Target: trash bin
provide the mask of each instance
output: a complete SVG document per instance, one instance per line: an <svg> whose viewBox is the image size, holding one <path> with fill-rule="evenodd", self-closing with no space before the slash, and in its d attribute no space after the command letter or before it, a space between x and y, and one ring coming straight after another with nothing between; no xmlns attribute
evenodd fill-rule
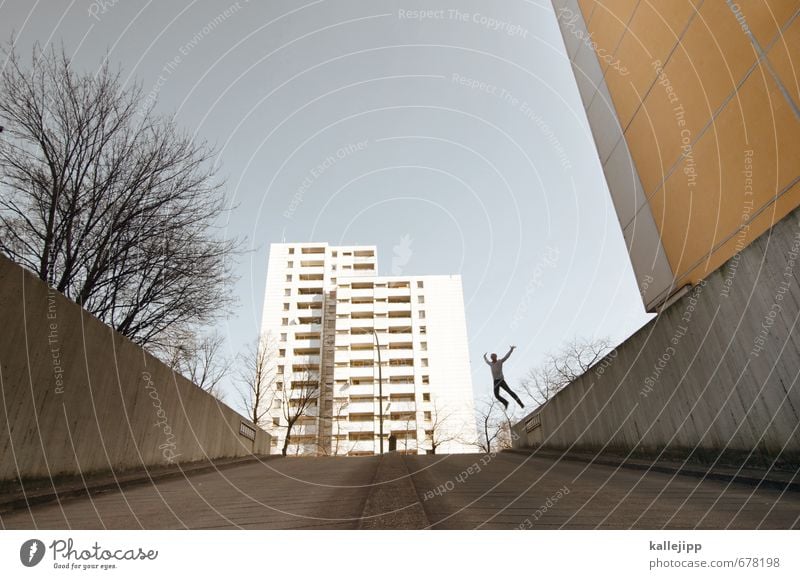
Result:
<svg viewBox="0 0 800 579"><path fill-rule="evenodd" d="M395 435L390 435L388 440L389 444L389 452L396 451L397 447L397 439Z"/></svg>

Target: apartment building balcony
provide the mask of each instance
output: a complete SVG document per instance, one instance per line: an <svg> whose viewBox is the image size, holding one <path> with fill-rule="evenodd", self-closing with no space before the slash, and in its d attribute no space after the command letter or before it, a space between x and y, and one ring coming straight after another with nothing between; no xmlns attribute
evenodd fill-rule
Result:
<svg viewBox="0 0 800 579"><path fill-rule="evenodd" d="M398 401L389 399L390 406L389 411L393 414L399 412L417 412L417 405L415 401Z"/></svg>
<svg viewBox="0 0 800 579"><path fill-rule="evenodd" d="M341 354L346 354L349 360L368 361L376 361L377 357L377 352L373 349L374 350L351 350L347 352L341 352ZM381 354L383 357L383 350L381 350ZM344 355L341 357L344 358ZM338 355L337 360L338 362Z"/></svg>
<svg viewBox="0 0 800 579"><path fill-rule="evenodd" d="M382 356L386 359L390 360L405 359L413 359L414 355L414 349L394 349L390 348L384 352L382 350Z"/></svg>
<svg viewBox="0 0 800 579"><path fill-rule="evenodd" d="M297 295L322 295L322 281L318 280L305 280L298 277L290 284L298 290ZM301 294L299 290L317 290L309 294L305 293Z"/></svg>
<svg viewBox="0 0 800 579"><path fill-rule="evenodd" d="M296 303L296 309L305 309L312 308L316 309L320 308L324 298L322 294L299 294L295 297Z"/></svg>
<svg viewBox="0 0 800 579"><path fill-rule="evenodd" d="M357 298L373 298L374 288L366 288L364 289L349 289L349 299Z"/></svg>
<svg viewBox="0 0 800 579"><path fill-rule="evenodd" d="M376 400L365 402L351 402L347 404L346 411L350 414L369 414L374 413L377 407Z"/></svg>
<svg viewBox="0 0 800 579"><path fill-rule="evenodd" d="M350 454L358 454L375 453L376 443L374 439L366 440L355 440L349 439L340 445L340 453L345 447L349 455Z"/></svg>
<svg viewBox="0 0 800 579"><path fill-rule="evenodd" d="M319 366L321 362L321 355L301 355L292 357L291 362L293 367L304 366Z"/></svg>
<svg viewBox="0 0 800 579"><path fill-rule="evenodd" d="M292 344L295 350L302 349L315 349L319 350L322 344L320 339L304 339L302 340L296 339Z"/></svg>
<svg viewBox="0 0 800 579"><path fill-rule="evenodd" d="M354 378L358 378L367 377L371 378L377 375L377 369L373 364L368 366L357 366L355 367L351 366L345 369L349 370L349 375Z"/></svg>
<svg viewBox="0 0 800 579"><path fill-rule="evenodd" d="M334 367L334 380L339 380L353 378L374 378L377 374L377 368L369 367L352 367L349 366L345 367Z"/></svg>
<svg viewBox="0 0 800 579"><path fill-rule="evenodd" d="M374 311L376 304L370 303L349 302L349 304L340 304L345 306L349 306L351 315L354 314L362 314L366 313L370 314L374 314Z"/></svg>
<svg viewBox="0 0 800 579"><path fill-rule="evenodd" d="M354 333L351 327L348 334L341 334L337 335L337 345L357 345L374 344L374 338L372 332L364 333L360 330Z"/></svg>
<svg viewBox="0 0 800 579"><path fill-rule="evenodd" d="M283 398L287 399L294 409L298 405L300 401L308 401L317 398L318 394L318 387L316 385L300 388L293 387L287 392L283 392ZM307 409L309 410L304 414L309 417L317 414L315 410Z"/></svg>
<svg viewBox="0 0 800 579"><path fill-rule="evenodd" d="M402 360L391 361L394 362L402 362L403 364L394 365L384 364L382 367L384 378L399 378L395 382L400 382L402 378L407 378L413 381L414 377L414 371L413 360L404 359Z"/></svg>
<svg viewBox="0 0 800 579"><path fill-rule="evenodd" d="M298 322L292 324L292 328L298 333L322 332L322 326L321 319L317 322L298 320Z"/></svg>
<svg viewBox="0 0 800 579"><path fill-rule="evenodd" d="M414 419L408 420L392 420L384 421L384 432L390 432L400 439L407 437L412 440L416 440L416 424Z"/></svg>
<svg viewBox="0 0 800 579"><path fill-rule="evenodd" d="M348 432L365 433L374 433L376 429L375 420L371 421L351 421L346 424L346 428Z"/></svg>
<svg viewBox="0 0 800 579"><path fill-rule="evenodd" d="M335 321L335 330L338 332L345 332L344 334L340 333L339 336L347 337L351 334L353 321L349 317L345 318L337 318Z"/></svg>
<svg viewBox="0 0 800 579"><path fill-rule="evenodd" d="M337 316L349 316L352 311L352 304L349 302L339 302L337 297L336 312Z"/></svg>
<svg viewBox="0 0 800 579"><path fill-rule="evenodd" d="M377 387L376 383L367 384L350 385L346 391L349 396L359 396L376 395L377 391Z"/></svg>
<svg viewBox="0 0 800 579"><path fill-rule="evenodd" d="M400 383L394 382L384 383L383 391L385 396L393 394L414 394L416 391L415 383L414 385L413 381L409 383Z"/></svg>
<svg viewBox="0 0 800 579"><path fill-rule="evenodd" d="M293 441L295 436L304 436L315 435L319 432L316 424L295 424L292 429L292 439Z"/></svg>
<svg viewBox="0 0 800 579"><path fill-rule="evenodd" d="M404 319L411 319L411 307L401 308L397 308L390 308L387 315L389 320Z"/></svg>
<svg viewBox="0 0 800 579"><path fill-rule="evenodd" d="M289 315L298 319L301 318L320 318L320 322L323 314L322 306L321 302L310 306L305 303L301 308L299 305L291 310Z"/></svg>

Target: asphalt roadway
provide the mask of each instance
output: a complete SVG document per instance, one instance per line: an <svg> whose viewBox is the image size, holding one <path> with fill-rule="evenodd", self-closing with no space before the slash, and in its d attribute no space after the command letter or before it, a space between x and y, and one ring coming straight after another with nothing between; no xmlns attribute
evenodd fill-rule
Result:
<svg viewBox="0 0 800 579"><path fill-rule="evenodd" d="M403 528L470 529L800 529L800 494L796 490L618 467L512 453L492 455L444 455L364 457L270 458L177 478L120 485L117 489L15 509L0 514L0 525L6 529L312 529Z"/></svg>

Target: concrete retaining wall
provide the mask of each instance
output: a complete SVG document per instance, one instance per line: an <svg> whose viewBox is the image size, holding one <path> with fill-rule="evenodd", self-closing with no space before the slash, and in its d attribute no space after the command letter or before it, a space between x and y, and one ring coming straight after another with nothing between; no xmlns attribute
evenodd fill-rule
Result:
<svg viewBox="0 0 800 579"><path fill-rule="evenodd" d="M269 453L270 435L256 428L253 440L239 433L243 423L252 429L252 423L181 376L46 285L29 272L0 255L0 456L0 481L125 469L201 460Z"/></svg>
<svg viewBox="0 0 800 579"><path fill-rule="evenodd" d="M558 449L631 451L649 453L664 450L716 455L722 452L745 456L776 457L797 461L800 456L800 336L800 223L797 209L663 312L585 374L515 426L518 447L544 446Z"/></svg>

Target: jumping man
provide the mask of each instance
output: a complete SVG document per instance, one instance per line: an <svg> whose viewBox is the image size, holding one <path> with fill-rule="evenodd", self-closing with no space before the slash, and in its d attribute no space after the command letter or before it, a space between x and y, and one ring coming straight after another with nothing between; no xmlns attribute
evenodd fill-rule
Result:
<svg viewBox="0 0 800 579"><path fill-rule="evenodd" d="M483 356L485 362L490 366L492 374L494 386L494 395L504 406L507 410L508 405L508 401L503 398L498 391L502 388L511 395L520 406L524 408L524 405L519 398L509 387L505 381L502 368L504 363L510 356L516 347L512 345L506 355L502 358L498 360L496 352L491 354L491 361L488 360L485 352Z"/></svg>

